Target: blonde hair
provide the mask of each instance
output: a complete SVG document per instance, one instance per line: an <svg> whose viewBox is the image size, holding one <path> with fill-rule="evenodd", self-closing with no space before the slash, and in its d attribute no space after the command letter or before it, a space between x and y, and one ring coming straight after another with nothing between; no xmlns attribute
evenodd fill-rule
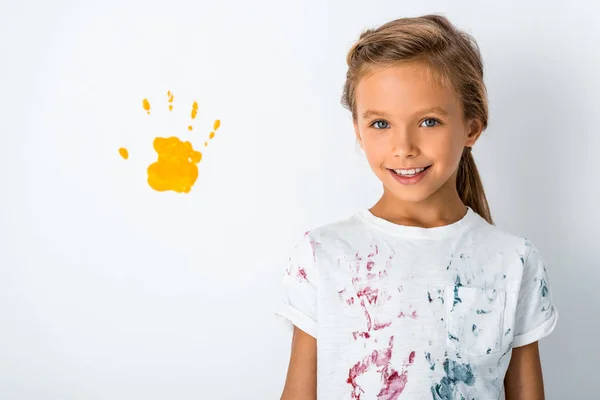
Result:
<svg viewBox="0 0 600 400"><path fill-rule="evenodd" d="M488 109L486 88L483 79L483 64L478 45L472 36L454 27L446 17L434 14L424 16L398 19L389 22L375 29L368 29L361 34L359 39L350 49L347 56L348 69L342 97L342 105L351 111L353 120L357 121L355 91L359 81L375 67L397 65L410 62L422 62L436 81L456 94L462 103L465 120L476 118L480 120L485 131L488 123ZM493 223L483 185L470 148L465 146L458 168L456 187L462 201L491 224Z"/></svg>

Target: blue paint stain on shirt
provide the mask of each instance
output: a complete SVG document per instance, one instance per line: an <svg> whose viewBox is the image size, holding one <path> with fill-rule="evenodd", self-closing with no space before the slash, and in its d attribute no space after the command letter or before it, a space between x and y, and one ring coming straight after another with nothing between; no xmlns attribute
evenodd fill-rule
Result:
<svg viewBox="0 0 600 400"><path fill-rule="evenodd" d="M460 276L457 276L456 279L454 287L454 299L453 308L458 303L462 303L462 301L459 296L459 287L463 286L460 279Z"/></svg>
<svg viewBox="0 0 600 400"><path fill-rule="evenodd" d="M472 368L470 364L462 364L452 360L447 359L444 363L444 371L446 374L439 383L435 384L431 387L431 391L434 400L452 400L456 399L455 392L458 384L462 383L468 386L473 386L475 382L475 377Z"/></svg>
<svg viewBox="0 0 600 400"><path fill-rule="evenodd" d="M426 354L426 358L430 365L430 369L433 370L435 369L435 364L431 359L431 355L428 351Z"/></svg>
<svg viewBox="0 0 600 400"><path fill-rule="evenodd" d="M540 289L542 297L546 297L548 294L548 289L547 284L545 280L546 279L542 279L540 283Z"/></svg>

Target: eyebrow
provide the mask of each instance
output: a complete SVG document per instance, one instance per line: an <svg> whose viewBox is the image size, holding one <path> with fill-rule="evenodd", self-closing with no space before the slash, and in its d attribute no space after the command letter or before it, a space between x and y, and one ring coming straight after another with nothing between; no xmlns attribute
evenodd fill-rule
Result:
<svg viewBox="0 0 600 400"><path fill-rule="evenodd" d="M430 113L436 113L442 115L447 115L450 113L445 109L441 107L437 106L426 109L421 110L416 112L415 115ZM383 117L387 117L389 115L385 112L374 110L367 110L363 113L362 117L365 119L375 116Z"/></svg>

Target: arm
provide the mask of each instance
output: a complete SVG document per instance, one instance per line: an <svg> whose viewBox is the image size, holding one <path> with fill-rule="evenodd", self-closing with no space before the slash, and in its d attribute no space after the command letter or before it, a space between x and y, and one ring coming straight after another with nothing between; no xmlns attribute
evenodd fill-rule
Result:
<svg viewBox="0 0 600 400"><path fill-rule="evenodd" d="M509 366L504 380L506 400L545 400L541 364L539 354L538 341L521 347L514 348Z"/></svg>
<svg viewBox="0 0 600 400"><path fill-rule="evenodd" d="M523 271L515 317L513 344L513 351L504 381L506 400L544 400L545 396L544 391L541 365L538 345L538 341L550 334L555 328L558 318L558 312L553 303L551 288L545 262L538 249L534 244L527 240L525 240L525 256L522 260L523 264Z"/></svg>
<svg viewBox="0 0 600 400"><path fill-rule="evenodd" d="M316 388L317 374L317 356L316 339L298 328L294 326L290 359L286 380L281 400L317 400Z"/></svg>

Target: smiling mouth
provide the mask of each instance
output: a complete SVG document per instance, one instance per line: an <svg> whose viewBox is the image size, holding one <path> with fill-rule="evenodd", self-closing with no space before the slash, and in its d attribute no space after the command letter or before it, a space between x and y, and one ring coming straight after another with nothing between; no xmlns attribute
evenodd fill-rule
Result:
<svg viewBox="0 0 600 400"><path fill-rule="evenodd" d="M431 167L431 165L430 165L426 167L407 169L389 169L388 167L388 170L392 171L398 175L399 176L406 177L410 177L415 176L425 171Z"/></svg>

